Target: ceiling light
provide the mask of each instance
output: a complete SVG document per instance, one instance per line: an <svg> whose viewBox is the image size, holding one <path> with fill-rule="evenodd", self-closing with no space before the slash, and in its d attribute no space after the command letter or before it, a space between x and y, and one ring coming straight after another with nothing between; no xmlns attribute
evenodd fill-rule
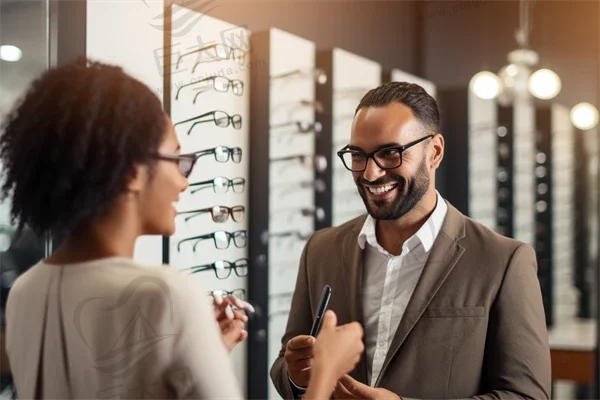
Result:
<svg viewBox="0 0 600 400"><path fill-rule="evenodd" d="M501 90L501 84L500 80L497 75L489 71L481 71L473 76L470 81L469 85L470 89L474 94L483 99L489 100L497 97Z"/></svg>
<svg viewBox="0 0 600 400"><path fill-rule="evenodd" d="M576 105L571 109L570 116L571 121L575 127L581 130L587 130L592 129L598 124L599 120L599 113L597 109L591 103L583 102Z"/></svg>
<svg viewBox="0 0 600 400"><path fill-rule="evenodd" d="M0 48L0 60L11 62L15 62L20 60L22 57L22 51L18 47L11 45L1 45Z"/></svg>
<svg viewBox="0 0 600 400"><path fill-rule="evenodd" d="M548 69L539 69L530 76L528 83L528 87L531 94L540 99L546 100L554 98L561 91L561 83L560 79L556 73Z"/></svg>

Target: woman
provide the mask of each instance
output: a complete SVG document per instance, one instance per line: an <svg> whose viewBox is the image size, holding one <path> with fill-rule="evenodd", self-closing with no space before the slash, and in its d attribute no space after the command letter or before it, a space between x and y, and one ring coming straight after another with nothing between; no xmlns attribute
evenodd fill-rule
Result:
<svg viewBox="0 0 600 400"><path fill-rule="evenodd" d="M226 351L246 337L241 325L245 318L237 311L234 320L223 318L226 302L212 310L207 300L206 291L173 269L140 265L132 260L135 240L141 235L173 235L176 210L173 205L188 186L187 179L194 165L194 157L180 154L180 147L172 124L163 111L159 99L144 85L126 74L118 67L80 60L48 71L34 82L22 101L8 117L0 141L0 161L3 166L2 195L11 199L11 215L21 228L26 225L39 234L50 233L64 235L65 239L56 251L21 275L12 287L7 304L7 350L18 394L21 398L191 398L236 399L242 397ZM329 398L338 379L355 366L362 351L362 330L356 323L336 328L335 315L329 312L315 344L310 386L305 399ZM220 315L218 324L213 311Z"/></svg>

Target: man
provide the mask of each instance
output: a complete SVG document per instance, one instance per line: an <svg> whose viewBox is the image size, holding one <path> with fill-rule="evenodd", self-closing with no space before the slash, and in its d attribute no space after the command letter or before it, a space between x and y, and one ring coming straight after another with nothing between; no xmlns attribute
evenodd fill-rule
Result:
<svg viewBox="0 0 600 400"><path fill-rule="evenodd" d="M439 113L436 101L418 85L395 81L367 92L357 108L352 126L350 143L338 153L345 167L350 170L368 213L339 226L318 231L308 240L303 251L289 318L280 353L271 370L271 377L279 393L286 399L299 398L309 379L313 339L307 336L323 285L328 284L333 288L329 308L336 312L341 322L360 321L365 329L365 354L356 369L337 383L333 396L337 399L463 398L494 399L519 398L549 399L551 386L550 353L535 254L531 246L499 235L465 216L441 197L435 188L435 172L444 157L444 138L439 132Z"/></svg>

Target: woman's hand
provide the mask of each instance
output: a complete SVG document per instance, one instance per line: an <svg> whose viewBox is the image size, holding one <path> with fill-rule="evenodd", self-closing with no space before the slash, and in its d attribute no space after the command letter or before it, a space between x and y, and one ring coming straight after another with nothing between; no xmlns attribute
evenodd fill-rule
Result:
<svg viewBox="0 0 600 400"><path fill-rule="evenodd" d="M314 346L314 361L312 366L309 385L303 399L324 399L330 397L339 379L354 369L358 362L364 350L363 337L363 328L355 322L337 327L337 317L333 311L329 310L325 314L320 332L317 336Z"/></svg>
<svg viewBox="0 0 600 400"><path fill-rule="evenodd" d="M247 338L248 333L244 328L244 324L248 321L248 317L243 311L249 311L254 312L254 308L248 303L233 296L228 296L224 298L218 295L212 294L213 302L213 309L217 323L219 324L223 341L229 352L233 350L235 346Z"/></svg>

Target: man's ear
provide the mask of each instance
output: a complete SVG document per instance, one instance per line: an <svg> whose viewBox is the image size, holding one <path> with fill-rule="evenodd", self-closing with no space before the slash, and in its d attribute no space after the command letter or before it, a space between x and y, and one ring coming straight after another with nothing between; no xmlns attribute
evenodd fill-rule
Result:
<svg viewBox="0 0 600 400"><path fill-rule="evenodd" d="M433 169L437 169L441 163L444 155L444 143L445 145L444 139L442 135L438 133L432 139L432 150L430 162Z"/></svg>
<svg viewBox="0 0 600 400"><path fill-rule="evenodd" d="M142 191L146 185L148 173L147 166L143 165L136 165L133 169L129 175L127 185L127 192L134 194L136 194Z"/></svg>

